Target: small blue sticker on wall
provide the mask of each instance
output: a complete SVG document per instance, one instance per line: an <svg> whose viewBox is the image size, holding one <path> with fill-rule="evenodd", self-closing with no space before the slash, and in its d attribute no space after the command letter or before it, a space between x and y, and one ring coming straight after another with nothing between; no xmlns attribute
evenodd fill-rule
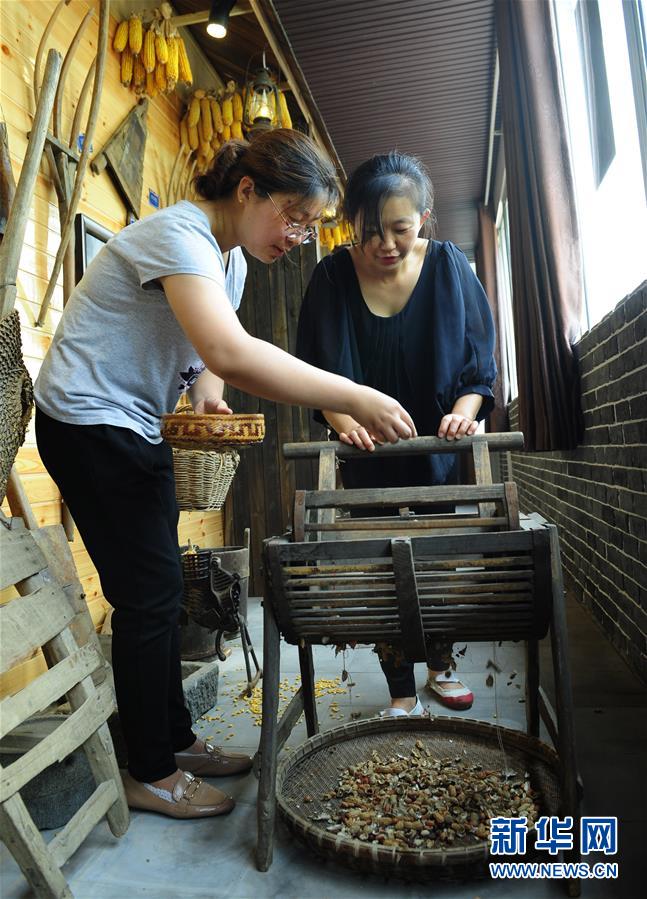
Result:
<svg viewBox="0 0 647 899"><path fill-rule="evenodd" d="M85 135L84 133L80 133L77 138L77 149L79 154L82 152L84 143ZM90 153L94 152L93 151L93 145L91 142L90 149Z"/></svg>
<svg viewBox="0 0 647 899"><path fill-rule="evenodd" d="M160 199L158 194L156 194L153 190L149 189L148 198L150 205L158 209L160 205Z"/></svg>

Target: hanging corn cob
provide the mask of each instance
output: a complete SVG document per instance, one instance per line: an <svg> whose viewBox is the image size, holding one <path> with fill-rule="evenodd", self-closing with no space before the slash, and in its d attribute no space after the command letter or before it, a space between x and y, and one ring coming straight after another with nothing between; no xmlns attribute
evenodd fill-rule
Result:
<svg viewBox="0 0 647 899"><path fill-rule="evenodd" d="M120 77L122 85L126 87L129 87L131 83L133 72L133 57L130 49L127 45L122 52L121 57Z"/></svg>
<svg viewBox="0 0 647 899"><path fill-rule="evenodd" d="M159 91L164 94L167 90L167 86L166 65L158 61L156 65L154 76L155 76L155 81Z"/></svg>
<svg viewBox="0 0 647 899"><path fill-rule="evenodd" d="M140 56L135 56L133 60L133 69L132 86L136 94L140 95L146 91L146 78L147 74Z"/></svg>
<svg viewBox="0 0 647 899"><path fill-rule="evenodd" d="M175 89L178 80L179 70L179 54L177 38L171 34L167 40L168 54L168 58L166 66L166 72L169 92Z"/></svg>
<svg viewBox="0 0 647 899"><path fill-rule="evenodd" d="M155 35L155 48L157 63L165 65L168 60L168 46L162 25L158 25Z"/></svg>
<svg viewBox="0 0 647 899"><path fill-rule="evenodd" d="M285 128L292 128L292 122L284 91L279 91L279 110L281 122L281 126Z"/></svg>
<svg viewBox="0 0 647 899"><path fill-rule="evenodd" d="M147 29L147 30L143 40L142 61L146 72L150 73L154 72L156 62L155 45L155 32L152 26Z"/></svg>
<svg viewBox="0 0 647 899"><path fill-rule="evenodd" d="M223 122L225 126L231 126L236 117L234 114L234 98L237 92L237 88L236 84L233 80L229 80L226 85L225 91L221 100L221 105Z"/></svg>
<svg viewBox="0 0 647 899"><path fill-rule="evenodd" d="M188 85L192 85L193 77L185 45L182 37L178 34L177 38L178 44L178 59L179 71L178 75L179 81Z"/></svg>
<svg viewBox="0 0 647 899"><path fill-rule="evenodd" d="M243 101L240 93L236 90L232 96L232 101L233 123L238 123L242 124L243 120Z"/></svg>
<svg viewBox="0 0 647 899"><path fill-rule="evenodd" d="M198 122L197 126L199 143L199 154L203 157L207 156L210 148L210 144L205 135L205 121L201 118Z"/></svg>
<svg viewBox="0 0 647 899"><path fill-rule="evenodd" d="M206 96L200 99L200 120L202 124L203 133L205 142L210 143L213 135L213 128L210 99Z"/></svg>
<svg viewBox="0 0 647 899"><path fill-rule="evenodd" d="M234 119L233 116L233 106L231 96L225 95L221 102L222 117L224 126L227 127L231 126Z"/></svg>
<svg viewBox="0 0 647 899"><path fill-rule="evenodd" d="M214 131L220 134L222 133L224 126L220 104L215 97L211 97L210 101L212 120Z"/></svg>
<svg viewBox="0 0 647 899"><path fill-rule="evenodd" d="M139 54L142 48L143 38L142 18L133 12L128 21L128 45L134 57Z"/></svg>
<svg viewBox="0 0 647 899"><path fill-rule="evenodd" d="M122 20L117 27L113 40L113 49L119 53L123 52L128 42L129 36L129 24L128 20Z"/></svg>
<svg viewBox="0 0 647 899"><path fill-rule="evenodd" d="M159 91L155 79L154 72L146 72L146 83L145 87L146 93L149 97L153 98L158 95Z"/></svg>
<svg viewBox="0 0 647 899"><path fill-rule="evenodd" d="M183 148L189 149L189 142L187 120L187 115L180 122L180 143Z"/></svg>

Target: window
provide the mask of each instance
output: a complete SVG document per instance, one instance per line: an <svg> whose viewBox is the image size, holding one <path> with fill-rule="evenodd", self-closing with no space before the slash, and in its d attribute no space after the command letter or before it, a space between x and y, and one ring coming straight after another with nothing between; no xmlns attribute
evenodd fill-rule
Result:
<svg viewBox="0 0 647 899"><path fill-rule="evenodd" d="M624 0L623 8L633 86L634 99L641 152L645 194L647 199L647 41L644 4L643 0Z"/></svg>
<svg viewBox="0 0 647 899"><path fill-rule="evenodd" d="M575 10L576 24L589 124L589 134L596 187L600 184L615 154L615 145L601 27L598 0L578 0Z"/></svg>
<svg viewBox="0 0 647 899"><path fill-rule="evenodd" d="M641 98L636 96L636 86L640 84L640 53L644 54L644 19L641 0L569 0L553 0L567 117L568 136L573 164L584 277L585 305L583 329L588 329L647 277L647 254L644 247L647 230L647 205L641 153ZM627 15L631 28L626 25L627 5L635 7L635 15Z"/></svg>
<svg viewBox="0 0 647 899"><path fill-rule="evenodd" d="M500 375L503 379L503 398L506 405L518 395L513 316L512 311L512 283L510 265L510 236L507 193L504 180L501 197L497 210L496 223L497 249L496 247L497 285L499 304L499 322L502 369Z"/></svg>

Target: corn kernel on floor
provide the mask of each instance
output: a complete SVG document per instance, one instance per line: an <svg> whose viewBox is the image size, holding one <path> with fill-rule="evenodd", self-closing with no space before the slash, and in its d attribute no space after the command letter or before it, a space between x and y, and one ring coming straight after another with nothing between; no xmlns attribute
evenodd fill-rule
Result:
<svg viewBox="0 0 647 899"><path fill-rule="evenodd" d="M549 899L566 895L560 881L476 881L454 884L409 885L398 880L359 875L333 863L322 863L297 844L281 824L277 829L273 865L268 873L259 873L254 866L257 780L251 776L216 781L237 799L237 807L228 817L193 821L177 821L149 813L133 812L129 832L117 841L102 821L63 869L76 899L131 899L137 897L176 899L278 897L282 899L349 899L362 896L416 899L433 895L437 899ZM647 790L647 691L602 635L585 610L573 603L569 607L569 634L580 767L585 787L585 814L619 817L619 880L584 882L583 897L633 899L643 893ZM350 694L341 680L344 660L329 647L315 649L315 670L319 688L318 716L323 729L349 721L351 712L371 717L387 703L385 683L376 658L369 648L359 648L345 656L353 687ZM521 729L524 725L523 682L523 648L520 643L495 646L497 664L503 669L495 689L486 687L487 662L493 655L493 644L469 644L458 668L476 695L473 709L463 714ZM254 753L259 740L258 703L238 700L238 686L243 678L243 660L240 645L234 642L232 655L220 668L219 704L199 722L199 733L229 748ZM15 862L3 845L0 860L0 893L4 899L26 899L30 894ZM297 686L298 662L295 647L282 647L281 695L286 704ZM262 612L259 600L250 600L249 626L259 657L262 649ZM424 689L425 668L421 664L416 671L423 704L436 714L443 711ZM543 684L551 694L548 641L542 648ZM306 737L303 721L288 740L288 752Z"/></svg>

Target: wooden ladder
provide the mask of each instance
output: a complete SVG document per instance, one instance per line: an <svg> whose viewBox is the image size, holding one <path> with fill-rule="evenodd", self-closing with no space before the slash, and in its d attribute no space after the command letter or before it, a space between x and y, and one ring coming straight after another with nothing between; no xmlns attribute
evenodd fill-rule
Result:
<svg viewBox="0 0 647 899"><path fill-rule="evenodd" d="M72 712L61 724L27 752L7 767L0 766L0 826L2 837L38 897L71 897L72 893L60 869L105 814L113 835L122 836L128 828L129 812L107 722L116 705L109 679L97 677L106 667L95 641L77 639L74 587L60 584L51 575L45 556L21 518L0 518L0 590L14 584L20 596L0 608L0 674L41 648L50 669L17 693L0 701L0 739L62 697L68 700ZM46 843L34 823L20 794L21 789L47 767L65 758L80 746L84 750L97 786L90 797L52 841Z"/></svg>

